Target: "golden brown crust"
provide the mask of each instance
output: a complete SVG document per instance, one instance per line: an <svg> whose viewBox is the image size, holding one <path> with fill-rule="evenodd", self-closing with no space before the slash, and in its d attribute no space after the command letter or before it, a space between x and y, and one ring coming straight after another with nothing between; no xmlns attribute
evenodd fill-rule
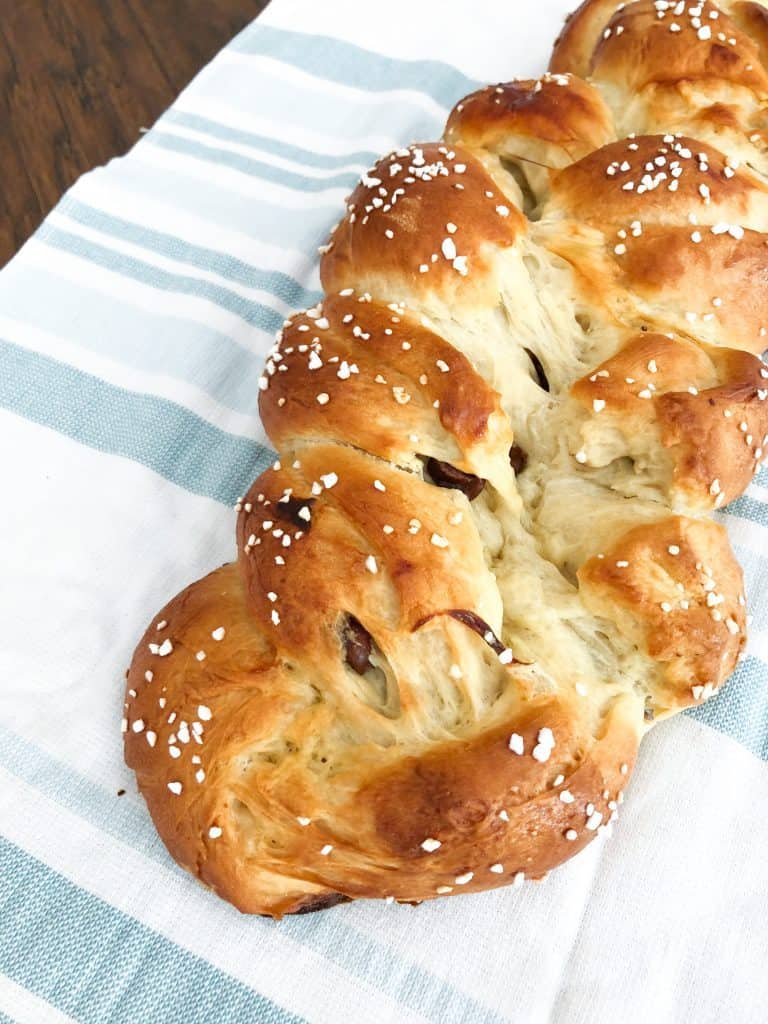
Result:
<svg viewBox="0 0 768 1024"><path fill-rule="evenodd" d="M683 13L676 14L677 2L660 9L654 0L636 0L615 13L599 36L592 52L590 74L601 81L618 83L630 93L637 93L652 84L676 83L680 81L715 79L730 86L739 86L764 94L768 93L768 77L762 67L757 49L719 6L705 0L695 3L686 3ZM693 16L688 9L699 7L700 13Z"/></svg>
<svg viewBox="0 0 768 1024"><path fill-rule="evenodd" d="M709 227L698 224L683 227L650 225L638 219L610 227L605 234L577 229L565 236L559 226L555 235L547 231L546 244L551 251L566 260L578 274L579 284L589 302L607 318L641 324L653 330L685 334L711 345L721 345L725 336L730 347L761 354L768 339L768 300L763 282L768 274L768 250L764 235L722 223Z"/></svg>
<svg viewBox="0 0 768 1024"><path fill-rule="evenodd" d="M628 226L631 221L639 220L641 224L735 225L762 230L768 221L768 186L743 167L733 168L729 159L713 147L686 136L654 135L626 139L607 145L562 170L554 177L552 187L553 197L547 216L568 216L582 223L597 226L604 224ZM689 222L691 212L697 221Z"/></svg>
<svg viewBox="0 0 768 1024"><path fill-rule="evenodd" d="M326 297L318 308L290 319L267 366L260 395L260 414L268 435L279 450L312 440L334 440L350 444L401 465L413 464L417 455L448 461L467 472L488 478L510 469L506 453L513 441L508 421L500 406L499 397L465 356L399 306L372 302L369 296L346 294ZM370 416L371 407L377 408L377 417Z"/></svg>
<svg viewBox="0 0 768 1024"><path fill-rule="evenodd" d="M257 480L246 498L237 524L241 567L253 610L266 623L277 613L280 629L275 631L283 648L297 658L307 648L336 657L339 649L337 624L341 614L351 614L378 636L382 630L393 633L393 643L404 630L409 633L426 617L445 608L469 608L494 626L499 620L500 606L490 572L477 570L483 563L482 546L465 497L455 490L438 488L350 447L316 444L300 450L292 467L268 471ZM314 615L307 616L304 580L312 580Z"/></svg>
<svg viewBox="0 0 768 1024"><path fill-rule="evenodd" d="M321 263L322 286L329 292L352 288L400 300L406 295L439 291L460 301L469 293L478 302L493 292L492 253L511 246L526 229L525 219L476 157L463 147L428 143L397 151L377 163L348 198L347 214L333 233Z"/></svg>
<svg viewBox="0 0 768 1024"><path fill-rule="evenodd" d="M488 87L470 95L456 105L447 122L445 137L451 145L462 144L476 150L487 150L511 160L537 163L549 169L562 168L605 144L614 137L613 121L609 110L598 91L579 78L569 75L546 75L536 80L517 80Z"/></svg>
<svg viewBox="0 0 768 1024"><path fill-rule="evenodd" d="M719 152L685 137L643 136L609 145L558 173L553 180L551 200L545 205L539 231L548 248L575 267L592 304L606 306L606 315L622 320L631 308L636 320L660 329L684 332L711 344L721 344L725 330L728 345L757 353L764 349L768 335L768 308L762 283L768 273L768 248L763 230L768 218L767 188L753 173L732 166Z"/></svg>
<svg viewBox="0 0 768 1024"><path fill-rule="evenodd" d="M180 594L160 614L169 625L158 631L153 623L137 649L127 684L138 692L127 707L126 762L134 769L158 830L177 861L244 911L281 915L338 897L391 897L410 901L510 884L519 873L536 878L585 846L612 817L635 756L637 735L627 697L611 705L595 738L572 706L532 696L530 681L513 666L505 670L509 685L488 725L477 724L439 742L400 729L400 749L393 746L384 725L377 745L373 728L365 741L356 709L320 685L319 667L336 676L344 675L338 650L331 653L336 667L327 667L318 647L308 661L279 630L280 654L260 630L246 604L234 565L224 567ZM149 645L162 636L173 644L168 655L152 655ZM546 729L552 730L554 747L534 756ZM337 737L326 749L312 739L335 729ZM523 754L509 750L513 731L521 738ZM450 619L449 630L462 629Z"/></svg>
<svg viewBox="0 0 768 1024"><path fill-rule="evenodd" d="M758 47L760 63L765 67L768 62L768 10L763 4L754 0L740 0L732 5L731 16L736 24L749 36L754 44Z"/></svg>
<svg viewBox="0 0 768 1024"><path fill-rule="evenodd" d="M500 727L471 743L453 742L423 757L403 759L388 773L365 788L361 797L374 808L376 827L391 849L404 858L426 859L421 845L426 834L442 843L429 859L430 867L440 874L440 882L458 892L456 878L472 872L469 883L460 883L464 892L507 883L518 874L538 878L570 857L594 838L597 828L611 822L630 768L634 765L635 731L626 725L621 704L610 709L600 739L587 739L574 728L574 709L541 702L521 713L514 723L524 754L510 756L508 727ZM525 755L536 748L542 729L551 729L556 745L548 760L542 764ZM495 879L489 872L494 864L504 867Z"/></svg>
<svg viewBox="0 0 768 1024"><path fill-rule="evenodd" d="M670 469L667 493L673 506L702 511L719 508L744 491L760 466L768 432L768 371L757 358L746 353L705 347L686 340L647 332L631 339L618 353L573 385L571 392L589 414L602 417L627 438L626 454L633 454L632 440L655 434L669 457ZM584 464L595 464L587 445Z"/></svg>
<svg viewBox="0 0 768 1024"><path fill-rule="evenodd" d="M719 373L720 385L695 396L688 392L665 394L658 399L662 444L673 452L676 461L674 482L677 490L686 492L688 502L707 505L707 494L714 508L722 507L745 490L759 469L764 455L768 450L768 372L759 360L734 350L712 352L712 359Z"/></svg>
<svg viewBox="0 0 768 1024"><path fill-rule="evenodd" d="M298 686L290 693L290 678L281 673L271 641L255 624L245 604L236 566L228 565L193 584L167 604L149 626L134 655L128 674L124 725L126 763L134 770L156 827L177 862L243 910L258 912L261 895L254 896L266 883L254 878L237 856L237 790L230 791L230 777L237 774L237 756L255 726L257 735L283 729L292 698L298 708L311 700ZM280 686L283 705L267 698L276 684ZM289 893L290 880L269 879L268 886L278 881Z"/></svg>
<svg viewBox="0 0 768 1024"><path fill-rule="evenodd" d="M716 523L676 517L629 531L613 548L586 562L578 572L583 600L594 612L615 622L621 633L665 667L661 683L654 687L653 706L659 712L695 705L713 694L733 669L745 642L745 616L742 573L731 551L724 528Z"/></svg>
<svg viewBox="0 0 768 1024"><path fill-rule="evenodd" d="M765 41L764 7L756 3L737 3L733 5L735 18L728 17L729 2L715 4L708 0L680 5L677 1L637 0L623 4L608 0L586 0L570 18L553 51L549 69L557 73L572 73L602 81L616 81L631 95L652 84L711 79L764 93L768 92L768 79L762 65L760 52L749 35L757 34L761 44Z"/></svg>
<svg viewBox="0 0 768 1024"><path fill-rule="evenodd" d="M762 4L700 2L698 14L675 2L590 0L572 17L553 55L553 68L592 76L590 83L557 74L483 89L456 106L441 142L393 152L364 176L323 254L323 302L286 322L260 381L260 413L280 457L238 503L237 560L185 589L153 620L137 648L126 682L125 752L162 838L177 861L241 910L281 917L364 897L417 901L538 878L579 850L614 818L642 735L654 720L710 697L727 679L746 640L742 576L721 526L695 516L721 506L746 488L768 444L767 370L754 355L764 344L768 195L763 172L766 23Z"/></svg>
<svg viewBox="0 0 768 1024"><path fill-rule="evenodd" d="M587 0L570 20L552 55L552 71L577 73L585 77L602 92L623 132L681 131L724 148L766 172L767 162L764 107L768 93L766 3L740 0L708 0L683 4L675 0L637 0L617 7L612 0Z"/></svg>
<svg viewBox="0 0 768 1024"><path fill-rule="evenodd" d="M670 328L690 333L714 343L726 330L729 345L759 354L765 348L768 331L768 296L764 284L768 276L768 247L762 234L747 230L740 232L703 230L693 225L674 228L647 228L639 238L627 233L624 258L615 253L615 247L607 247L619 275L617 283L622 292L634 292L639 300L638 306L651 318L655 309L663 310L663 317ZM700 241L692 241L695 232Z"/></svg>
<svg viewBox="0 0 768 1024"><path fill-rule="evenodd" d="M618 7L616 0L586 0L571 14L567 18L563 29L555 44L549 66L551 73L571 73L586 79L590 75L593 51L602 32Z"/></svg>

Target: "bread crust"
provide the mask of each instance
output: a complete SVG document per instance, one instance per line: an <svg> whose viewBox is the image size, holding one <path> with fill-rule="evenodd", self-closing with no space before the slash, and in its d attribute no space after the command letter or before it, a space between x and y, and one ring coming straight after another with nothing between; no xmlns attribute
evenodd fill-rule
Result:
<svg viewBox="0 0 768 1024"><path fill-rule="evenodd" d="M258 396L262 423L280 455L237 504L237 558L175 596L149 624L127 673L124 751L162 840L178 863L244 912L281 917L369 897L414 902L538 879L611 828L646 730L662 718L706 700L725 683L745 645L746 614L742 575L723 528L707 516L743 492L768 452L768 372L759 357L767 334L768 202L762 123L767 91L768 20L764 3L700 1L698 15L673 0L587 0L569 20L543 78L492 85L456 104L441 142L416 144L386 156L362 177L322 257L323 302L287 320L267 361Z"/></svg>

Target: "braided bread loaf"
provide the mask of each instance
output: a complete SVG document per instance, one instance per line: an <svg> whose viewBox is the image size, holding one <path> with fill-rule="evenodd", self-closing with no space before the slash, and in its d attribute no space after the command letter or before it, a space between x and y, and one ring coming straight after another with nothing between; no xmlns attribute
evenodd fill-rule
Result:
<svg viewBox="0 0 768 1024"><path fill-rule="evenodd" d="M742 492L760 464L768 430L768 373L759 360L768 325L768 196L763 113L768 92L768 11L759 3L589 0L570 20L543 79L490 86L456 105L442 141L399 149L363 176L323 254L324 302L288 320L268 361L260 395L260 415L280 457L238 505L238 559L191 586L162 609L137 648L128 677L124 748L160 834L176 860L243 911L280 916L366 896L416 901L536 879L583 848L616 817L642 735L656 722L715 693L732 670L746 639L742 577L723 528L707 515Z"/></svg>

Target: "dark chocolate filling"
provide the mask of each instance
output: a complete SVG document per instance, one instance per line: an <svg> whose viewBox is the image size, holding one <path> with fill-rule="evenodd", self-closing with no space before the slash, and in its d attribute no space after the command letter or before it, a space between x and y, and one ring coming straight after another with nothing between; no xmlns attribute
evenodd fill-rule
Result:
<svg viewBox="0 0 768 1024"><path fill-rule="evenodd" d="M509 450L509 460L512 468L516 474L520 474L527 466L528 458L526 451L517 444L513 444Z"/></svg>
<svg viewBox="0 0 768 1024"><path fill-rule="evenodd" d="M331 893L327 895L311 901L299 907L294 913L300 915L321 911L335 906L339 904L351 901L350 898L341 893Z"/></svg>
<svg viewBox="0 0 768 1024"><path fill-rule="evenodd" d="M529 348L523 349L527 354L531 362L536 375L538 384L544 391L549 392L551 388L542 363L538 356Z"/></svg>
<svg viewBox="0 0 768 1024"><path fill-rule="evenodd" d="M369 669L373 668L370 659L372 648L372 637L361 623L354 617L349 614L344 631L345 659L350 666L357 674L362 675Z"/></svg>
<svg viewBox="0 0 768 1024"><path fill-rule="evenodd" d="M485 485L485 480L473 474L465 473L449 463L432 458L429 458L426 463L426 469L433 483L440 487L457 489L464 493L470 501L474 500L482 491Z"/></svg>
<svg viewBox="0 0 768 1024"><path fill-rule="evenodd" d="M440 615L448 615L465 624L483 638L495 653L499 655L505 651L505 647L485 620L472 611L464 609L445 609L447 610L432 613L420 619L412 629L415 631L432 619ZM513 659L513 663L520 663Z"/></svg>

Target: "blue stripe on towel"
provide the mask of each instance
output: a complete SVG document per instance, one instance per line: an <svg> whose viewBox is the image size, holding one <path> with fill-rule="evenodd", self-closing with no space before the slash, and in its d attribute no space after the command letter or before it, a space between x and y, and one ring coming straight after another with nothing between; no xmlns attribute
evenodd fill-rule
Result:
<svg viewBox="0 0 768 1024"><path fill-rule="evenodd" d="M189 491L231 504L273 460L274 454L256 441L224 432L187 409L169 400L116 387L70 366L0 339L0 406L53 429L95 449L134 460Z"/></svg>
<svg viewBox="0 0 768 1024"><path fill-rule="evenodd" d="M186 111L176 111L171 109L161 118L156 127L161 127L166 123L179 125L223 141L250 147L303 165L320 169L334 170L341 166L352 166L357 165L364 169L379 159L380 154L373 151L356 151L338 155L318 152L268 136L235 128L218 121Z"/></svg>
<svg viewBox="0 0 768 1024"><path fill-rule="evenodd" d="M174 1022L257 1021L261 1024L292 1024L301 1020L231 976L76 885L18 847L0 837L0 970L19 984L77 1020L97 1024L108 1020Z"/></svg>
<svg viewBox="0 0 768 1024"><path fill-rule="evenodd" d="M85 280L76 284L64 277L41 269L28 270L20 264L0 276L0 307L4 316L65 338L72 344L153 376L163 374L188 383L210 395L221 406L247 414L255 414L259 381L264 361L263 353L250 351L231 337L211 327L207 323L140 308L136 303L90 287ZM264 354L272 341L266 334L258 339ZM38 303L35 285L46 295L46 303Z"/></svg>
<svg viewBox="0 0 768 1024"><path fill-rule="evenodd" d="M485 85L466 76L456 68L441 61L396 59L340 39L288 30L256 22L237 37L229 47L233 51L266 57L289 63L316 77L375 93L397 90L412 90L426 94L443 106L450 107L465 95Z"/></svg>
<svg viewBox="0 0 768 1024"><path fill-rule="evenodd" d="M151 144L187 156L210 163L218 167L225 166L233 170L302 192L323 192L335 189L351 191L360 176L352 171L324 177L311 177L225 149L156 129L145 137L143 145Z"/></svg>
<svg viewBox="0 0 768 1024"><path fill-rule="evenodd" d="M745 746L754 754L763 760L768 761L768 666L757 658L749 657L740 663L721 692L700 707L686 711L690 716L728 735Z"/></svg>
<svg viewBox="0 0 768 1024"><path fill-rule="evenodd" d="M459 992L449 983L403 956L396 955L375 937L366 936L344 922L343 917L332 914L287 918L280 923L279 928L295 941L329 959L362 982L387 991L392 977L399 976L403 981L398 998L402 1004L434 1021L442 1020L449 1008L463 1007L464 1019L483 1024L492 1024L499 1019L470 997ZM166 852L141 800L127 796L118 801L110 791L86 778L31 743L17 736L0 724L0 766L103 832L170 870L183 873ZM262 936L276 926L254 917L251 922L255 934ZM119 726L115 719L115 736ZM224 913L234 913L227 907Z"/></svg>
<svg viewBox="0 0 768 1024"><path fill-rule="evenodd" d="M287 274L258 267L228 253L197 245L179 237L153 229L105 212L71 196L64 199L57 209L69 218L86 227L132 244L164 257L217 275L238 284L270 293L293 309L315 305L322 296L322 292L305 288L294 278Z"/></svg>

